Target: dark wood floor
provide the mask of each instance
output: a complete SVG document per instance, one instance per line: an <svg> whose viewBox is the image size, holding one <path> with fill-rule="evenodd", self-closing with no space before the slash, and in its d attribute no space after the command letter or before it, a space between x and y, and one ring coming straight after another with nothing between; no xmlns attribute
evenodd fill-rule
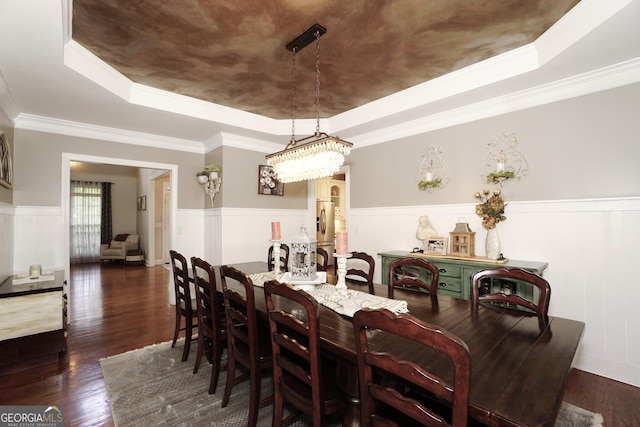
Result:
<svg viewBox="0 0 640 427"><path fill-rule="evenodd" d="M171 340L173 331L174 311L168 303L169 297L167 287L169 271L160 266L155 267L89 264L72 266L70 279L71 321L67 343L67 351L56 358L29 360L0 368L0 405L58 405L64 408L65 426L107 426L114 425L98 359L152 344ZM640 389L578 370L573 370L564 400L603 415L605 426L640 426Z"/></svg>

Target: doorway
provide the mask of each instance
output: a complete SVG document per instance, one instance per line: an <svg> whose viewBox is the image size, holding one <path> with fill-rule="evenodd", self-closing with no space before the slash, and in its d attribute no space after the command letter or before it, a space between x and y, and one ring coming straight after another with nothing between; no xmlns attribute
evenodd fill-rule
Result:
<svg viewBox="0 0 640 427"><path fill-rule="evenodd" d="M170 236L171 208L171 196L170 173L165 173L153 180L155 200L154 225L154 236L155 240L154 244L155 252L155 264L169 264Z"/></svg>

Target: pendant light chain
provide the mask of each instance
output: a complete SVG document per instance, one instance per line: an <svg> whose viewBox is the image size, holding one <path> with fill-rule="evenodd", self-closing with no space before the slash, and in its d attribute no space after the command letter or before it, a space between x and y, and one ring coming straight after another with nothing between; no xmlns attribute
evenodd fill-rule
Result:
<svg viewBox="0 0 640 427"><path fill-rule="evenodd" d="M316 123L317 121L316 128L316 135L320 135L320 52L320 42L319 44L320 37L320 33L316 31L316 76L317 74L316 83Z"/></svg>
<svg viewBox="0 0 640 427"><path fill-rule="evenodd" d="M292 73L291 77L292 81L292 110L291 115L292 119L291 134L291 139L290 143L295 143L295 126L296 104L296 99L295 95L296 91L296 48L293 48L292 53L293 53L292 58Z"/></svg>

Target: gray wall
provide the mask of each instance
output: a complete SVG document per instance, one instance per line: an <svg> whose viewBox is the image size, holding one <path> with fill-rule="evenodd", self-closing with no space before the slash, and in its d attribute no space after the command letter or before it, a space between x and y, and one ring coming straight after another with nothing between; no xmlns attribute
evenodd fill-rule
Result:
<svg viewBox="0 0 640 427"><path fill-rule="evenodd" d="M301 182L284 184L284 196L262 195L258 194L258 166L266 164L265 154L233 147L225 146L206 154L207 164L212 163L222 164L222 187L220 201L216 195L215 206L221 203L224 207L245 208L294 209L307 209L307 182ZM208 201L206 206L210 206Z"/></svg>
<svg viewBox="0 0 640 427"><path fill-rule="evenodd" d="M111 190L112 200L112 225L114 235L123 233L132 234L138 234L137 225L137 187L138 175L137 168L124 166L99 164L93 163L76 163L72 166L70 176L72 180L83 180L101 182L112 182Z"/></svg>
<svg viewBox="0 0 640 427"><path fill-rule="evenodd" d="M507 200L554 200L640 196L640 138L638 121L640 117L640 83L465 124L391 142L353 150L347 161L351 172L351 208L439 204L474 203L473 194L484 188L494 188L482 182L480 175L486 153L486 143L501 132L514 133L520 138L519 148L529 164L529 177L516 185L504 185L504 194ZM431 145L441 147L451 172L451 180L446 188L428 193L417 188L415 176L420 164L422 151Z"/></svg>
<svg viewBox="0 0 640 427"><path fill-rule="evenodd" d="M178 208L187 209L203 209L205 200L202 191L195 179L195 173L203 167L203 154L191 153L84 138L19 129L15 130L15 158L14 185L15 193L13 203L17 206L61 206L61 183L62 153L70 153L175 165L178 165Z"/></svg>

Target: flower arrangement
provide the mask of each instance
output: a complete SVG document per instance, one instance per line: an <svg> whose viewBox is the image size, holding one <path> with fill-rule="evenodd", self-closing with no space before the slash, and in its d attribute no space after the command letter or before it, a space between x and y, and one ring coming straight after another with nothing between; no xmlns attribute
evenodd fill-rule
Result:
<svg viewBox="0 0 640 427"><path fill-rule="evenodd" d="M474 193L474 197L482 202L476 205L476 214L482 218L482 224L485 229L493 229L501 221L505 221L504 210L506 205L502 198L500 189L495 189L492 194L489 189L484 189L482 193L478 192Z"/></svg>

